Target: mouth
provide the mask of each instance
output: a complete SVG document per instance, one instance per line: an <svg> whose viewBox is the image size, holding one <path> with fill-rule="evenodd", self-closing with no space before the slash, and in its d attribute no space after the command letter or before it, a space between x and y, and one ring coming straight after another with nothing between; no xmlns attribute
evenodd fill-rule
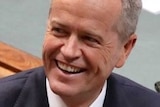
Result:
<svg viewBox="0 0 160 107"><path fill-rule="evenodd" d="M69 65L62 62L56 60L56 64L59 69L64 72L70 74L75 74L80 73L84 71L85 70L74 66Z"/></svg>

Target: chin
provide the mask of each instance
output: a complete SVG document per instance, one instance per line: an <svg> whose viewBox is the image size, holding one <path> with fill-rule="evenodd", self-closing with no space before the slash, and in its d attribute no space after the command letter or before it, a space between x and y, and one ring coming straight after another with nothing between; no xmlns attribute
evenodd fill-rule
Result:
<svg viewBox="0 0 160 107"><path fill-rule="evenodd" d="M54 82L50 83L51 90L56 94L60 96L64 96L69 97L75 96L78 92L77 91L79 90L75 90L75 88L70 86L70 85L59 82L55 82L55 79Z"/></svg>

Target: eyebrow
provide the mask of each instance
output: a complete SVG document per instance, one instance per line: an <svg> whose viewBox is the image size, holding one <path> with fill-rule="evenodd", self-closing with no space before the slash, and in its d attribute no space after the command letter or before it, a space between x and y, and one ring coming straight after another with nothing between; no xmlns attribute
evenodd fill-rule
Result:
<svg viewBox="0 0 160 107"><path fill-rule="evenodd" d="M51 26L56 25L58 25L62 27L67 28L67 26L61 23L56 20L51 20L50 23Z"/></svg>

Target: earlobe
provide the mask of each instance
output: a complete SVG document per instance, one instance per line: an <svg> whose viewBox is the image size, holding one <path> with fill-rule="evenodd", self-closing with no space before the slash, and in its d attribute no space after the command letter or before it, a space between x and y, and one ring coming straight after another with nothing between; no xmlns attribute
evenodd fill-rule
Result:
<svg viewBox="0 0 160 107"><path fill-rule="evenodd" d="M118 61L116 65L116 68L119 68L123 66L125 62L133 48L136 42L137 38L136 34L132 34L127 41L123 46L122 51L121 49L121 54Z"/></svg>

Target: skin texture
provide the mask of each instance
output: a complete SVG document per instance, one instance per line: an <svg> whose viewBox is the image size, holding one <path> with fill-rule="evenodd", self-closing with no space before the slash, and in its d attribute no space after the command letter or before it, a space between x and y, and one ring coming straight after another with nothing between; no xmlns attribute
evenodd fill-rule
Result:
<svg viewBox="0 0 160 107"><path fill-rule="evenodd" d="M48 24L43 47L43 59L45 68L45 72L50 84L52 91L59 95L63 100L69 107L86 107L90 105L96 98L99 94L102 88L105 81L109 76L115 67L119 68L123 65L134 45L136 40L136 35L134 34L128 39L122 43L120 40L120 36L116 31L115 33L112 27L117 20L120 14L121 8L121 0L84 0L52 0L51 8L48 20ZM73 67L82 71L83 72L77 73L67 73L65 72L57 66L57 62L63 63L63 65Z"/></svg>

